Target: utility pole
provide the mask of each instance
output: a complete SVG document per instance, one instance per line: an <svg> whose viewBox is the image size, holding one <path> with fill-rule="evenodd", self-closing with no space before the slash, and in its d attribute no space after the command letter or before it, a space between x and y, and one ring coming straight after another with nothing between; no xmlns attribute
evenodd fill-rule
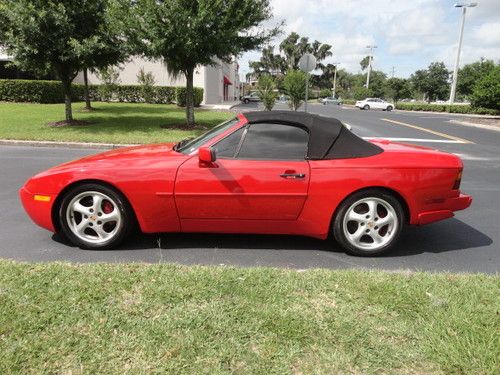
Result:
<svg viewBox="0 0 500 375"><path fill-rule="evenodd" d="M367 90L369 87L370 75L372 67L373 53L374 48L378 48L377 47L376 45L367 45L369 46L365 47L370 49L369 60L367 75L366 86Z"/></svg>
<svg viewBox="0 0 500 375"><path fill-rule="evenodd" d="M395 67L393 66L391 70L391 78L394 78L395 72Z"/></svg>
<svg viewBox="0 0 500 375"><path fill-rule="evenodd" d="M456 58L455 63L451 88L450 93L449 104L453 104L455 99L458 74L459 64L461 49L466 13L466 9L469 7L476 7L478 3L458 3L454 5L457 8L462 8L462 17L460 29L459 39Z"/></svg>
<svg viewBox="0 0 500 375"><path fill-rule="evenodd" d="M337 68L340 63L333 63L334 67L335 67L334 74L333 86L332 93L333 98L335 98L336 90L336 84Z"/></svg>

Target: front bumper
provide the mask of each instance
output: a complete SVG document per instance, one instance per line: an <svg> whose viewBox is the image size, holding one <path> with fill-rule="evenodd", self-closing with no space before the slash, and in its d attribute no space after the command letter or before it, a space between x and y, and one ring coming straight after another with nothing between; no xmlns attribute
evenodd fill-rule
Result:
<svg viewBox="0 0 500 375"><path fill-rule="evenodd" d="M24 187L22 187L19 191L20 198L22 203L25 210L28 214L31 219L38 225L50 231L55 232L54 226L52 222L52 209L56 196L48 194L41 195L33 193ZM44 197L43 201L34 198Z"/></svg>
<svg viewBox="0 0 500 375"><path fill-rule="evenodd" d="M453 217L454 215L453 211L458 211L467 208L471 205L472 201L472 196L461 194L457 197L455 197L446 199L443 205L444 209L420 213L418 216L417 225L423 225L437 221Z"/></svg>

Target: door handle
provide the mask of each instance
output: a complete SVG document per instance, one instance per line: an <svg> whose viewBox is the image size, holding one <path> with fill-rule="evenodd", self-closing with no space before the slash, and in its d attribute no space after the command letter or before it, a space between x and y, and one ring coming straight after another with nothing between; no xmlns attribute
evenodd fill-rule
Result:
<svg viewBox="0 0 500 375"><path fill-rule="evenodd" d="M280 177L287 179L301 179L305 178L305 174L301 173L282 173L284 174L280 174Z"/></svg>

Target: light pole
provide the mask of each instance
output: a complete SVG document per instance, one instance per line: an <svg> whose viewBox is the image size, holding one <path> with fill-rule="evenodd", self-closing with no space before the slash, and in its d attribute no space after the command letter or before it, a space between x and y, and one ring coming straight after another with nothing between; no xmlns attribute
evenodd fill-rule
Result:
<svg viewBox="0 0 500 375"><path fill-rule="evenodd" d="M375 45L367 45L369 46L365 47L370 49L369 60L367 75L366 86L367 90L369 87L370 75L372 67L373 51L373 50L378 47Z"/></svg>
<svg viewBox="0 0 500 375"><path fill-rule="evenodd" d="M333 98L335 98L336 88L336 82L337 70L337 66L341 63L337 63L339 62L331 64L335 67L334 74L334 78L333 83L332 94Z"/></svg>
<svg viewBox="0 0 500 375"><path fill-rule="evenodd" d="M461 48L463 37L464 26L465 22L466 10L469 7L476 7L478 3L458 3L454 5L457 8L462 8L462 17L460 30L458 46L453 75L452 83L450 93L449 104L453 104L455 99L457 80L459 65L460 56Z"/></svg>

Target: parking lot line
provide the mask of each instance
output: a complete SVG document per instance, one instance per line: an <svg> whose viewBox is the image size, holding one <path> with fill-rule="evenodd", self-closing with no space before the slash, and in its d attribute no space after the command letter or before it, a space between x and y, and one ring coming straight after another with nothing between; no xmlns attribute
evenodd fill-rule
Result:
<svg viewBox="0 0 500 375"><path fill-rule="evenodd" d="M398 121L385 118L382 118L381 120L399 125L408 127L419 130L425 132L440 136L444 138L450 139L455 141L459 141L462 143L470 144L474 144L474 142L461 138L450 135L432 130L415 125L410 124Z"/></svg>
<svg viewBox="0 0 500 375"><path fill-rule="evenodd" d="M431 143L438 143L459 144L464 144L465 142L461 140L453 140L445 139L447 140L437 139L413 138L409 138L381 137L362 137L363 139L368 140L384 139L385 140L397 142L410 142Z"/></svg>

